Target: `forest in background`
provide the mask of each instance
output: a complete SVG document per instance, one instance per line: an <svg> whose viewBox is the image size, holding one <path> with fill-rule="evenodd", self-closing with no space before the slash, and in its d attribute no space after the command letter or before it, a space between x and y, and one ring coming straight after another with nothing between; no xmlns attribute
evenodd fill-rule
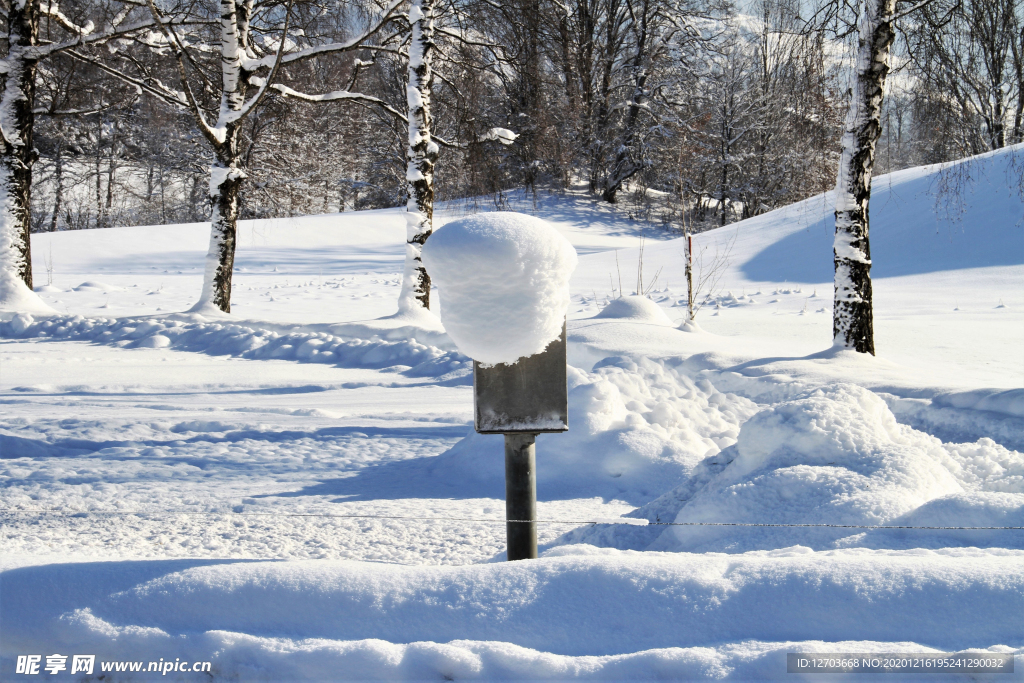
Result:
<svg viewBox="0 0 1024 683"><path fill-rule="evenodd" d="M627 205L633 216L698 230L756 215L834 187L856 40L855 7L788 0L756 0L740 7L726 0L470 0L435 4L432 129L442 143L434 175L434 195L440 201L502 193L518 187L559 191L574 189ZM192 115L155 91L119 76L174 87L178 77L164 37L151 30L49 58L39 66L34 141L38 154L32 182L33 232L209 220L209 174L213 156ZM405 110L409 31L404 5L363 47L281 66L278 80L297 92L356 92L364 97L304 102L272 89L240 126L239 152L248 180L239 191L239 218L267 218L397 206L407 201L407 124L397 114ZM931 0L900 19L886 91L874 173L961 158L1021 141L1024 28L1021 0ZM287 51L345 42L387 9L366 0L251 2L252 49L259 55L274 55L288 14ZM106 14L144 3L66 0L56 12L77 26L110 22ZM167 16L216 17L217 2L158 2ZM219 54L209 54L209 63L192 62L192 79L219 82ZM180 28L182 35L215 44L218 25L213 21ZM517 135L508 145L493 132L506 130Z"/></svg>

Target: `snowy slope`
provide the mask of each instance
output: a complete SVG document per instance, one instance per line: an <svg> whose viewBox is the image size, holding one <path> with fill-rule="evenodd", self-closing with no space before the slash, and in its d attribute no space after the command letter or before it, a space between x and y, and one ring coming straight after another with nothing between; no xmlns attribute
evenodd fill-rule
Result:
<svg viewBox="0 0 1024 683"><path fill-rule="evenodd" d="M395 312L405 231L400 213L388 210L242 224L233 315L214 319L184 313L198 293L207 234L203 224L34 235L34 264L41 297L62 315L0 314L0 516L4 528L0 596L0 680L10 678L18 653L95 652L100 660L210 660L217 680L777 678L785 675L785 652L917 652L971 648L1017 653L1017 671L1024 671L1024 530L1024 500L1024 230L1015 174L1017 149L974 159L957 221L935 211L939 168L912 169L875 180L872 223L879 358L831 350L828 197L820 197L694 238L699 247L729 255L720 290L699 316L699 330L677 330L683 292L681 242L579 196L510 196L508 208L538 215L560 229L580 253L569 314L570 432L538 439L541 561L504 564L502 438L471 434L470 365L438 328L360 322ZM648 300L614 298L635 288L640 232L645 233L644 283L662 269ZM445 221L495 205L460 201L441 212ZM839 524L843 527L694 526L706 524ZM600 523L625 515L648 526Z"/></svg>
<svg viewBox="0 0 1024 683"><path fill-rule="evenodd" d="M1024 199L1020 194L1024 146L1014 148L973 158L950 167L929 166L902 171L874 179L871 206L871 241L876 343L878 358L899 363L902 372L917 370L913 385L1021 387L1024 383L1024 356L1019 349L1024 336ZM757 338L758 356L798 357L823 350L831 339L832 202L831 192L694 238L695 252L710 262L717 253L727 257L718 295L697 321L705 330L728 337ZM605 296L620 270L626 294L635 289L638 249L592 255L574 279L577 291ZM649 243L643 256L646 282L662 269L652 297L669 307L685 301L681 242ZM709 345L692 336L685 348L712 351L738 360L751 358L744 349L716 336ZM971 176L953 196L943 195L942 174L955 177L958 172ZM895 380L882 366L872 371L865 367L856 369L858 379L877 372L879 385ZM674 353L680 342L673 340L660 343ZM678 320L684 314L679 308L669 308ZM650 344L646 351L657 354L660 345Z"/></svg>

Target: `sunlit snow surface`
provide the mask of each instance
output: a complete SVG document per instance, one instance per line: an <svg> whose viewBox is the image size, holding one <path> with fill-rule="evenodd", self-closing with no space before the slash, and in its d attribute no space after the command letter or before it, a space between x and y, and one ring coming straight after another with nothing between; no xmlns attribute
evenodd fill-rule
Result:
<svg viewBox="0 0 1024 683"><path fill-rule="evenodd" d="M658 224L642 224L582 196L513 196L509 208L543 217L564 232L580 254L570 310L570 433L538 437L539 516L541 541L547 557L534 563L502 563L504 517L501 437L471 435L471 365L438 330L399 320L378 326L351 324L395 312L406 224L397 210L242 223L231 317L181 315L198 296L208 228L202 225L112 229L33 236L37 293L61 316L0 315L0 454L3 572L0 576L0 679L12 678L15 655L88 652L110 659L210 659L218 677L235 680L573 678L783 678L786 651L852 652L984 648L1021 653L1024 646L1024 532L584 525L578 522L629 515L650 521L1024 527L1024 209L1013 181L1019 161L1006 152L978 160L957 221L936 210L936 169L913 169L875 180L871 214L878 358L831 350L830 211L822 197L694 238L698 253L729 255L719 292L699 314L697 331L674 329L685 310L682 244ZM608 303L637 289L640 233L646 235L641 286L663 313L633 301ZM441 221L495 206L482 201L446 207Z"/></svg>

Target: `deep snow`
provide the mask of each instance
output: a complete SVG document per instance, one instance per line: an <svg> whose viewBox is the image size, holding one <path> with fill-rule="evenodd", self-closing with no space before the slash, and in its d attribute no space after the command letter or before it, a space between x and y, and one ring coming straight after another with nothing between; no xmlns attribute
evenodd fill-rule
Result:
<svg viewBox="0 0 1024 683"><path fill-rule="evenodd" d="M872 218L878 358L830 349L829 199L820 197L694 238L700 255L728 254L719 290L686 330L676 329L685 309L681 243L583 197L513 197L512 208L539 216L559 229L582 255L571 283L569 337L570 432L538 438L541 561L501 563L504 541L501 437L471 434L471 364L431 317L392 317L400 284L405 224L399 210L244 223L240 233L234 316L185 314L199 287L206 226L159 226L33 236L38 295L60 315L25 309L0 314L0 464L4 570L0 575L0 670L7 677L16 654L89 651L110 659L211 659L217 678L255 680L363 678L781 678L787 651L914 652L978 648L1017 653L1017 678L1024 677L1024 530L870 529L879 526L1024 526L1024 211L1011 181L1020 149L973 159L960 216L935 198L939 168L914 169L875 179ZM617 285L636 280L640 231L646 235L643 281L663 270L647 299ZM855 527L698 527L697 522L845 524ZM447 221L482 207L460 202L437 215ZM655 525L583 524L622 516Z"/></svg>
<svg viewBox="0 0 1024 683"><path fill-rule="evenodd" d="M569 241L543 219L514 212L480 213L453 221L439 228L423 247L423 262L440 294L440 316L445 329L460 351L479 362L487 364L513 364L522 358L540 353L561 334L570 300L569 281L578 261L576 252Z"/></svg>

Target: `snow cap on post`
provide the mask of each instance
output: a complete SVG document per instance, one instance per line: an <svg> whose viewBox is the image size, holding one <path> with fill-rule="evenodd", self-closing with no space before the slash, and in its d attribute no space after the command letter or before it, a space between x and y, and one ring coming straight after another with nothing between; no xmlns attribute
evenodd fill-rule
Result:
<svg viewBox="0 0 1024 683"><path fill-rule="evenodd" d="M484 364L511 364L521 359L541 352L560 335L570 301L569 279L578 262L575 249L562 235L541 218L512 212L497 212L475 215L452 222L435 231L423 248L422 261L440 291L440 316L446 330L461 352Z"/></svg>

